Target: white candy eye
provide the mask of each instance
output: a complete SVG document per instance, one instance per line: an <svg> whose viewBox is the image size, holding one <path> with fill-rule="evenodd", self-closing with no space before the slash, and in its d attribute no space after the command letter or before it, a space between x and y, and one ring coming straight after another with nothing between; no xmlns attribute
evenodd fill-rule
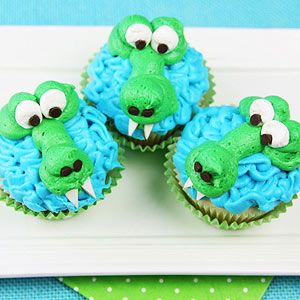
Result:
<svg viewBox="0 0 300 300"><path fill-rule="evenodd" d="M162 54L169 52L176 48L178 44L179 40L179 38L177 34L174 29L173 30L170 26L164 25L159 27L153 32L152 38L151 45L154 50L159 53Z"/></svg>
<svg viewBox="0 0 300 300"><path fill-rule="evenodd" d="M58 118L62 113L66 105L66 99L65 94L61 91L57 89L50 89L41 96L40 100L40 104L41 110L43 114L46 118Z"/></svg>
<svg viewBox="0 0 300 300"><path fill-rule="evenodd" d="M16 106L15 115L16 122L22 127L26 129L28 129L39 125L42 120L42 115L40 107L36 102L29 100L25 100L21 102Z"/></svg>
<svg viewBox="0 0 300 300"><path fill-rule="evenodd" d="M255 126L263 124L269 121L273 120L275 114L274 109L270 101L268 101L264 99L257 99L251 104L250 109L250 123Z"/></svg>
<svg viewBox="0 0 300 300"><path fill-rule="evenodd" d="M288 128L282 123L278 121L274 120L273 120L269 122L268 122L262 126L261 135L261 141L263 145L267 145L273 148L278 148L283 147L289 144L290 135L289 132Z"/></svg>
<svg viewBox="0 0 300 300"><path fill-rule="evenodd" d="M129 26L126 32L125 37L127 43L140 50L144 49L149 43L150 43L152 34L151 29L147 26L143 24L134 24Z"/></svg>

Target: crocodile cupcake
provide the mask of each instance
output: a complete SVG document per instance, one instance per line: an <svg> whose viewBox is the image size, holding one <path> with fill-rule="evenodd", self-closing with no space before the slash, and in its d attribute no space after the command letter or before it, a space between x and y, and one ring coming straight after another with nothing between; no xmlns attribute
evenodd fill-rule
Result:
<svg viewBox="0 0 300 300"><path fill-rule="evenodd" d="M239 108L231 107L223 107L199 108L197 113L191 122L187 124L178 143L169 146L168 161L166 162L168 182L181 200L197 215L209 223L225 229L238 229L268 222L286 210L286 207L291 205L294 197L300 190L300 123L290 120L289 105L285 100L276 96L262 97L247 97L240 102Z"/></svg>
<svg viewBox="0 0 300 300"><path fill-rule="evenodd" d="M103 199L104 195L109 192L112 186L116 185L116 180L120 177L121 163L121 151L105 127L106 117L94 108L87 105L84 101L80 100L72 85L52 81L48 81L39 85L33 94L23 92L13 95L9 101L0 111L0 159L1 199L6 201L7 205L25 213L50 219L60 219L66 216L72 216L96 203L98 199Z"/></svg>
<svg viewBox="0 0 300 300"><path fill-rule="evenodd" d="M132 15L127 17L114 27L110 35L108 42L94 58L84 72L82 84L86 99L91 102L103 113L107 116L111 127L119 133L119 142L134 149L138 148L143 151L149 150L153 151L157 148L162 148L168 143L179 133L181 128L190 120L197 105L206 106L212 102L213 86L211 79L201 53L190 47L185 39L183 26L176 18L162 17L156 18L151 22L141 15Z"/></svg>

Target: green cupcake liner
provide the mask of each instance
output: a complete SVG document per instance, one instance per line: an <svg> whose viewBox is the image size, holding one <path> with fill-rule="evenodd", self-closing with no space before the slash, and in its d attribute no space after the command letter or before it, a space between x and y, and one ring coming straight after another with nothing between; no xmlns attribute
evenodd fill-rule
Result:
<svg viewBox="0 0 300 300"><path fill-rule="evenodd" d="M270 212L262 213L257 209L249 209L249 211L242 214L231 214L224 209L220 209L214 206L209 200L204 202L203 207L198 205L199 201L194 201L183 189L179 182L173 161L173 156L176 151L176 143L179 139L176 139L175 143L168 146L168 151L166 155L166 161L164 164L166 170L165 175L167 178L167 182L177 199L181 201L187 209L188 209L196 216L200 219L209 224L224 230L236 230L245 229L255 225L260 225L264 223L268 223L272 220L278 218L280 214L286 212L288 207L292 206L292 200L288 203L283 202ZM297 198L296 194L293 199Z"/></svg>
<svg viewBox="0 0 300 300"><path fill-rule="evenodd" d="M147 140L140 140L121 134L115 127L112 120L109 120L108 125L110 131L115 134L116 139L121 146L128 148L132 150L137 150L143 152L154 152L159 149L165 149L169 145L173 143L175 138L179 137L182 132L183 126L179 126L166 134L162 136L152 132ZM208 67L206 61L204 61L204 65L208 68L209 90L205 93L199 102L199 107L206 107L210 105L213 101L213 97L215 94L214 86L215 88L214 77L211 72L211 68ZM95 57L96 53L88 62L88 65L84 67L83 71L81 75L82 80L80 81L81 91L84 100L90 104L93 105L87 98L84 93L84 89L89 82L89 76L87 72L88 67Z"/></svg>
<svg viewBox="0 0 300 300"><path fill-rule="evenodd" d="M103 199L97 199L93 204L85 206L76 211L67 211L69 210L58 212L60 213L55 213L50 211L38 212L33 211L23 204L17 201L10 197L10 195L0 188L0 201L4 201L8 207L11 207L15 209L15 211L23 212L24 214L39 217L43 219L50 220L60 220L70 218L79 214L87 210L89 207L94 206ZM103 189L103 196L110 194L113 187L117 185L117 181L122 177L121 173L123 170L123 168L116 168L108 172L107 180L112 179L110 187ZM118 149L118 159L122 166L126 157L124 157L125 150L120 147Z"/></svg>

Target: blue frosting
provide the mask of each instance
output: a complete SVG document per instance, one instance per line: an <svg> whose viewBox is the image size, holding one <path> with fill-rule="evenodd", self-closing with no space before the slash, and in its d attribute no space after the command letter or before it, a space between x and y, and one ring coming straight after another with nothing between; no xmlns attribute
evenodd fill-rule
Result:
<svg viewBox="0 0 300 300"><path fill-rule="evenodd" d="M15 200L22 203L35 212L47 211L58 212L65 210L75 211L84 206L93 204L96 200L83 191L79 195L79 207L77 208L64 196L55 195L49 192L39 177L39 167L41 163L41 154L34 145L31 135L16 141L8 140L0 135L0 176L4 190L10 194ZM65 128L77 146L86 152L94 164L94 171L91 178L95 193L98 198L103 199L103 189L108 188L111 184L111 179L107 184L105 183L106 177L108 171L121 166L118 160L118 146L104 125L106 117L93 107L87 105L84 101L80 101L80 109L78 114L72 119L65 123Z"/></svg>
<svg viewBox="0 0 300 300"><path fill-rule="evenodd" d="M241 213L251 207L257 206L261 211L268 211L273 209L282 202L290 202L295 194L300 191L300 167L290 172L283 171L272 165L270 159L260 152L241 160L238 167L238 178L233 187L221 196L217 198L212 198L211 201L215 206L226 209L232 213ZM217 141L223 138L224 135L233 129L241 125L246 120L240 114L238 108L226 107L213 107L203 109L199 108L197 113L191 122L186 125L181 138L176 147L176 153L173 159L176 168L179 173L180 180L184 183L188 178L184 168L185 161L190 151L197 146L209 140ZM193 199L196 199L196 190L189 187L188 192Z"/></svg>
<svg viewBox="0 0 300 300"><path fill-rule="evenodd" d="M120 107L120 101L119 96L122 86L130 76L132 68L129 60L112 56L108 50L107 44L101 50L89 66L87 71L90 78L90 82L86 87L84 91L87 98L96 105L99 110L111 119L113 119L116 127L122 134L127 135L129 119L124 113ZM175 88L179 104L179 108L178 112L170 116L155 124L152 131L160 135L164 135L178 125L184 125L190 120L194 106L197 104L204 94L209 89L208 70L204 65L203 56L193 48L189 48L181 61L171 66L165 66L164 71L164 76L169 79ZM142 129L137 129L132 136L137 139L143 140L144 138Z"/></svg>

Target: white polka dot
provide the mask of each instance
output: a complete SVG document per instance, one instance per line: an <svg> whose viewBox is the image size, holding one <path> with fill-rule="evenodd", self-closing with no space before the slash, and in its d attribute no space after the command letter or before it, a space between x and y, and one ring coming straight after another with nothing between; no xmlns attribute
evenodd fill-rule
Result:
<svg viewBox="0 0 300 300"><path fill-rule="evenodd" d="M159 281L159 283L164 283L164 279L162 278L160 278Z"/></svg>
<svg viewBox="0 0 300 300"><path fill-rule="evenodd" d="M74 287L74 291L78 292L79 290L79 288L78 287Z"/></svg>
<svg viewBox="0 0 300 300"><path fill-rule="evenodd" d="M97 281L97 277L92 277L92 281L95 282Z"/></svg>
<svg viewBox="0 0 300 300"><path fill-rule="evenodd" d="M232 282L232 278L228 277L227 280L228 283L231 283Z"/></svg>
<svg viewBox="0 0 300 300"><path fill-rule="evenodd" d="M141 288L141 292L144 293L146 293L146 288Z"/></svg>
<svg viewBox="0 0 300 300"><path fill-rule="evenodd" d="M110 292L108 293L112 292L112 287L108 287L107 290L107 292Z"/></svg>
<svg viewBox="0 0 300 300"><path fill-rule="evenodd" d="M226 298L225 300L230 300L230 298Z"/></svg>
<svg viewBox="0 0 300 300"><path fill-rule="evenodd" d="M198 278L194 278L193 281L194 283L198 283L199 279L198 281Z"/></svg>
<svg viewBox="0 0 300 300"><path fill-rule="evenodd" d="M123 300L128 300L128 298L126 297L124 297Z"/></svg>
<svg viewBox="0 0 300 300"><path fill-rule="evenodd" d="M266 278L263 277L259 280L263 283L267 282L266 281Z"/></svg>
<svg viewBox="0 0 300 300"><path fill-rule="evenodd" d="M63 282L63 278L61 277L60 277L57 279L61 282Z"/></svg>
<svg viewBox="0 0 300 300"><path fill-rule="evenodd" d="M177 294L181 293L180 292L180 289L178 288L177 288L173 291Z"/></svg>
<svg viewBox="0 0 300 300"><path fill-rule="evenodd" d="M89 300L94 300L94 298L93 297L89 297Z"/></svg>
<svg viewBox="0 0 300 300"><path fill-rule="evenodd" d="M163 300L161 298L157 298L157 300Z"/></svg>
<svg viewBox="0 0 300 300"><path fill-rule="evenodd" d="M248 293L248 288L245 287L244 289L243 287L243 291L244 293Z"/></svg>
<svg viewBox="0 0 300 300"><path fill-rule="evenodd" d="M195 300L195 298L190 299L193 300Z"/></svg>
<svg viewBox="0 0 300 300"><path fill-rule="evenodd" d="M210 290L210 293L214 293L215 291L215 289L214 288L210 288L209 292Z"/></svg>
<svg viewBox="0 0 300 300"><path fill-rule="evenodd" d="M131 281L131 279L130 278L126 278L125 282L126 281L128 283L132 282Z"/></svg>

